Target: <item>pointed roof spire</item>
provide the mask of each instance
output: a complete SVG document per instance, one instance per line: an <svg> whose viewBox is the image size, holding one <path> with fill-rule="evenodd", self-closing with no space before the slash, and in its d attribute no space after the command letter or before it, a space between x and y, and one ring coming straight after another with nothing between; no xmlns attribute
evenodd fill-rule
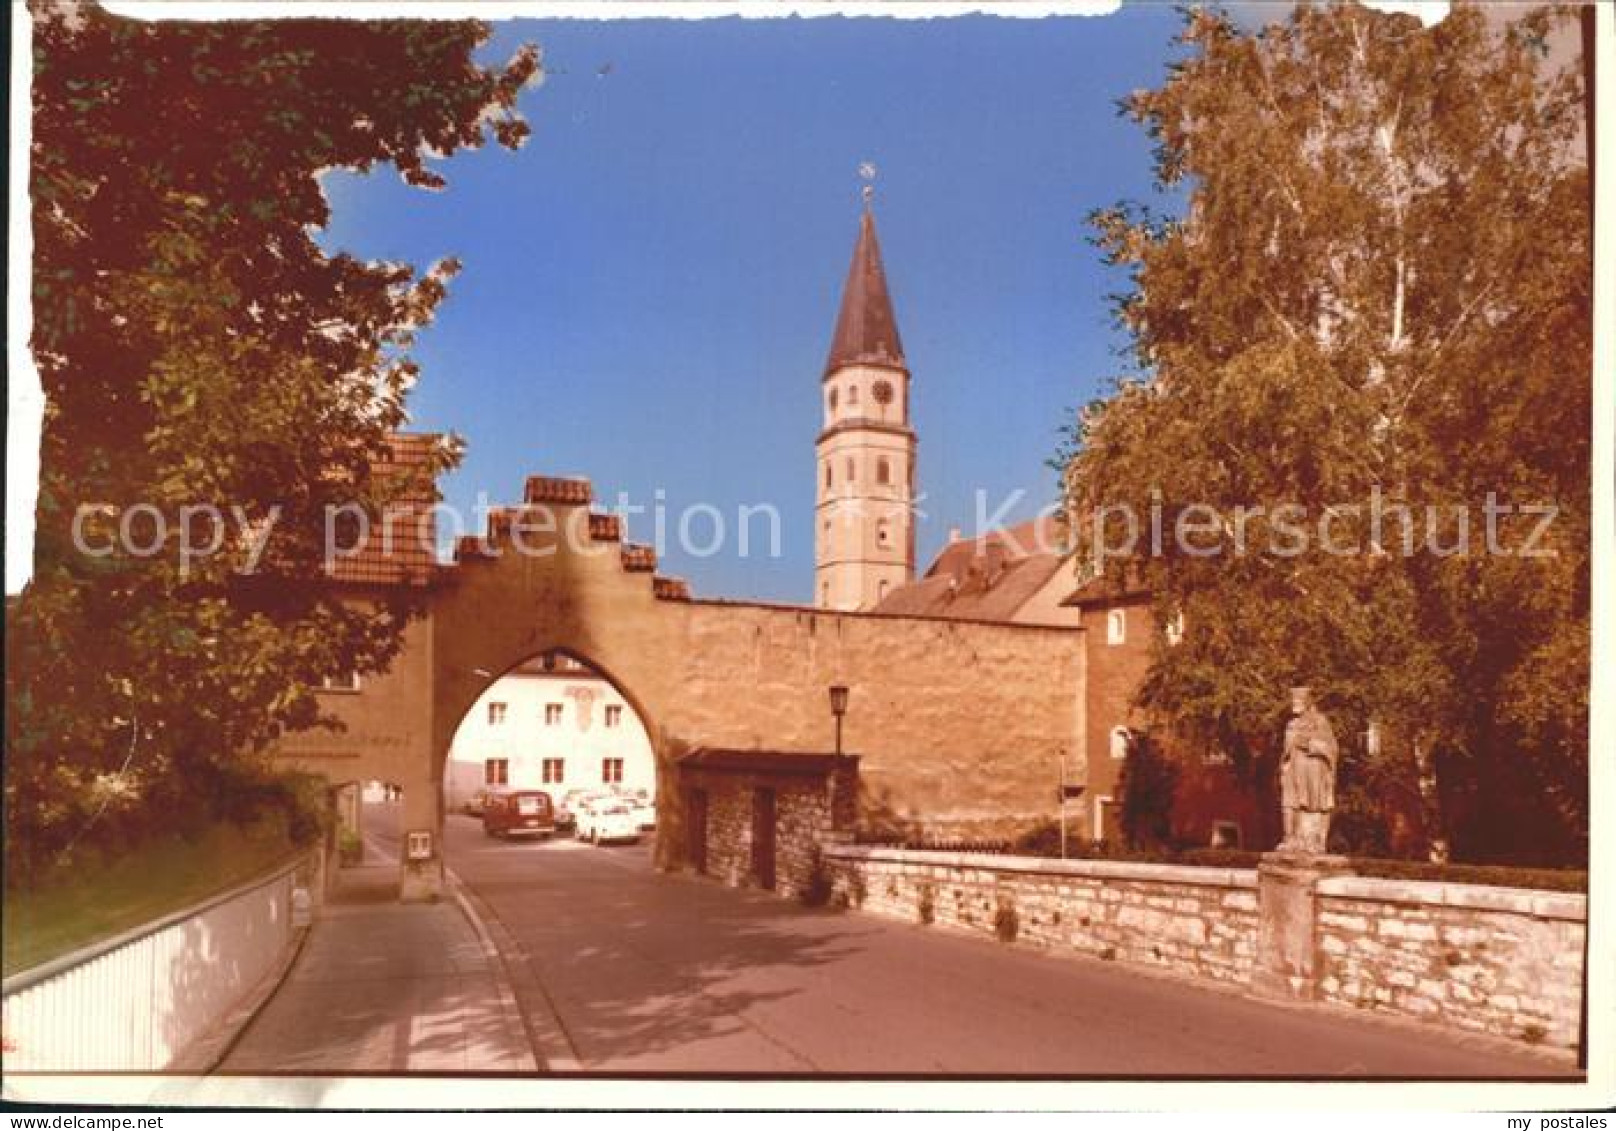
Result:
<svg viewBox="0 0 1616 1131"><path fill-rule="evenodd" d="M826 366L826 374L848 364L872 364L906 368L883 266L872 213L867 195L860 230L845 285L840 310Z"/></svg>

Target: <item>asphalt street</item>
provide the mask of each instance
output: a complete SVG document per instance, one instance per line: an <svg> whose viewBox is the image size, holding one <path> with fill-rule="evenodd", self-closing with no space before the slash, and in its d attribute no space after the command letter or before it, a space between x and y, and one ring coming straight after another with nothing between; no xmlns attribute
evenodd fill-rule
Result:
<svg viewBox="0 0 1616 1131"><path fill-rule="evenodd" d="M1057 955L857 913L810 909L768 893L731 890L707 879L659 874L650 867L650 846L597 848L565 838L539 842L491 841L474 818L448 818L445 855L451 868L503 926L507 963L542 988L549 1016L534 1021L563 1028L582 1070L614 1073L1023 1075L1069 1077L1508 1078L1573 1076L1575 1070L1487 1041L1320 1007L1278 1005L1097 960ZM366 811L367 830L380 838L394 835L387 807Z"/></svg>

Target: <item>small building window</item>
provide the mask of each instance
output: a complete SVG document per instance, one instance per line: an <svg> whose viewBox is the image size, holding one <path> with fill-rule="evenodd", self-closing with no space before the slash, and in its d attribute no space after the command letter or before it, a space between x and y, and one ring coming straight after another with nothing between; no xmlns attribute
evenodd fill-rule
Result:
<svg viewBox="0 0 1616 1131"><path fill-rule="evenodd" d="M1237 849L1242 847L1242 831L1239 822L1231 820L1214 820L1211 827L1210 848L1230 848Z"/></svg>
<svg viewBox="0 0 1616 1131"><path fill-rule="evenodd" d="M487 718L489 726L499 726L505 723L507 715L507 703L495 701L487 704Z"/></svg>
<svg viewBox="0 0 1616 1131"><path fill-rule="evenodd" d="M889 590L889 581L884 579L878 582L877 592L878 602L883 600L887 597Z"/></svg>
<svg viewBox="0 0 1616 1131"><path fill-rule="evenodd" d="M545 724L548 726L556 726L561 724L563 717L563 705L559 703L549 703L545 705Z"/></svg>
<svg viewBox="0 0 1616 1131"><path fill-rule="evenodd" d="M849 484L856 483L856 466L853 459L849 457L846 462L846 479Z"/></svg>
<svg viewBox="0 0 1616 1131"><path fill-rule="evenodd" d="M849 406L857 405L859 402L859 391L857 385L849 385L847 399Z"/></svg>
<svg viewBox="0 0 1616 1131"><path fill-rule="evenodd" d="M883 519L878 522L877 527L877 544L879 548L889 548L891 544L891 532L889 522Z"/></svg>
<svg viewBox="0 0 1616 1131"><path fill-rule="evenodd" d="M1118 645L1125 642L1126 634L1126 619L1124 610L1118 609L1109 611L1107 618L1107 644L1112 645Z"/></svg>
<svg viewBox="0 0 1616 1131"><path fill-rule="evenodd" d="M888 485L891 481L891 475L890 462L887 457L882 456L878 459L876 467L876 480L879 485Z"/></svg>
<svg viewBox="0 0 1616 1131"><path fill-rule="evenodd" d="M1126 758L1130 744L1130 733L1128 728L1119 726L1112 729L1109 738L1109 756L1114 760L1120 761Z"/></svg>
<svg viewBox="0 0 1616 1131"><path fill-rule="evenodd" d="M623 781L624 759L620 757L608 757L602 759L602 782L606 784L619 784Z"/></svg>
<svg viewBox="0 0 1616 1131"><path fill-rule="evenodd" d="M541 782L547 784L559 784L564 782L564 758L543 758L541 764Z"/></svg>
<svg viewBox="0 0 1616 1131"><path fill-rule="evenodd" d="M828 396L828 407L830 412L834 413L838 406L838 390L833 386L830 390Z"/></svg>
<svg viewBox="0 0 1616 1131"><path fill-rule="evenodd" d="M830 585L828 581L824 581L821 585L820 603L822 607L828 607L830 603Z"/></svg>
<svg viewBox="0 0 1616 1131"><path fill-rule="evenodd" d="M505 758L495 758L485 760L485 785L505 785L509 783L509 760Z"/></svg>
<svg viewBox="0 0 1616 1131"><path fill-rule="evenodd" d="M1170 646L1175 646L1182 642L1184 630L1183 625L1183 616L1181 612L1175 612L1166 621L1164 627L1164 634L1167 642Z"/></svg>
<svg viewBox="0 0 1616 1131"><path fill-rule="evenodd" d="M605 708L604 712L605 716L605 725L608 727L616 727L620 725L622 717L622 705L608 704Z"/></svg>
<svg viewBox="0 0 1616 1131"><path fill-rule="evenodd" d="M833 471L831 463L827 460L824 466L824 486L828 491L833 485Z"/></svg>
<svg viewBox="0 0 1616 1131"><path fill-rule="evenodd" d="M358 693L361 688L360 675L355 671L350 671L338 676L327 676L322 678L320 691L324 692L339 693Z"/></svg>

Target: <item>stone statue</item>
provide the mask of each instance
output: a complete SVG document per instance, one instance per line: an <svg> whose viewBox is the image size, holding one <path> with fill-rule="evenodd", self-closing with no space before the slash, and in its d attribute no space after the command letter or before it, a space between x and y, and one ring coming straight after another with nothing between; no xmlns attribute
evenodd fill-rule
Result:
<svg viewBox="0 0 1616 1131"><path fill-rule="evenodd" d="M1329 720L1316 706L1310 687L1296 687L1290 691L1292 717L1286 728L1280 767L1281 800L1284 837L1277 851L1320 855L1326 852L1330 819L1335 805L1335 781L1339 748Z"/></svg>

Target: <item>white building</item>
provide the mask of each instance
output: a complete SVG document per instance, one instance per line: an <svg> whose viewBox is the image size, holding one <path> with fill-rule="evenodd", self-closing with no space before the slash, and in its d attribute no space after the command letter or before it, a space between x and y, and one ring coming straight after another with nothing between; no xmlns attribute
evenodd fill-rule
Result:
<svg viewBox="0 0 1616 1131"><path fill-rule="evenodd" d="M573 789L655 790L655 766L648 734L635 711L610 683L585 666L563 656L547 656L527 663L496 681L481 696L458 728L452 743L445 778L445 804L452 810L461 808L477 790L491 785L544 789L557 799Z"/></svg>

